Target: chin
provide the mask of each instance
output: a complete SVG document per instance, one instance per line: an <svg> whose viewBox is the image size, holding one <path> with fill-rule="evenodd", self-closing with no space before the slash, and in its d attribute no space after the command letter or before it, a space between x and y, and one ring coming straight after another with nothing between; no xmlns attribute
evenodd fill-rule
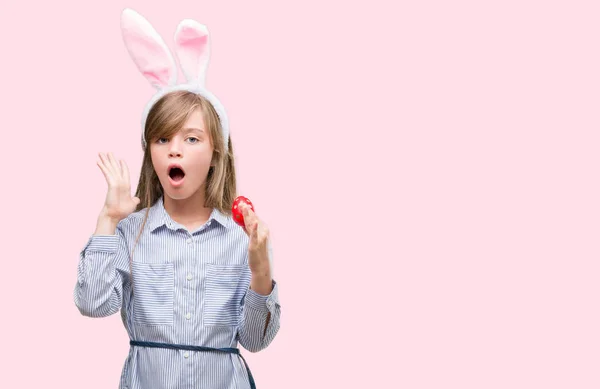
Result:
<svg viewBox="0 0 600 389"><path fill-rule="evenodd" d="M164 195L174 200L185 200L191 197L196 193L184 190L165 190L163 186L163 191Z"/></svg>
<svg viewBox="0 0 600 389"><path fill-rule="evenodd" d="M199 187L191 188L183 186L179 188L173 188L169 186L168 182L167 185L162 185L164 195L168 197L173 200L186 200L190 198L195 196L201 188Z"/></svg>
<svg viewBox="0 0 600 389"><path fill-rule="evenodd" d="M164 195L169 198L173 200L185 200L192 196L191 195L186 193L179 192L173 193L168 191L164 191Z"/></svg>

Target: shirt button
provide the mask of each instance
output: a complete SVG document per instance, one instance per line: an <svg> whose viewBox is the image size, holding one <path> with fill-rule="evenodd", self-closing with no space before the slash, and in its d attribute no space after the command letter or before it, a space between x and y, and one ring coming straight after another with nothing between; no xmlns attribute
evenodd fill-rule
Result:
<svg viewBox="0 0 600 389"><path fill-rule="evenodd" d="M187 320L191 319L191 313L187 313L186 315L186 319L189 319Z"/></svg>
<svg viewBox="0 0 600 389"><path fill-rule="evenodd" d="M192 242L192 239L190 238L189 240L188 238L186 242L189 244L193 243Z"/></svg>
<svg viewBox="0 0 600 389"><path fill-rule="evenodd" d="M191 273L188 273L186 278L188 279L186 280L192 280L193 277Z"/></svg>
<svg viewBox="0 0 600 389"><path fill-rule="evenodd" d="M187 352L185 352L184 355L185 358L188 358L189 357L189 353Z"/></svg>

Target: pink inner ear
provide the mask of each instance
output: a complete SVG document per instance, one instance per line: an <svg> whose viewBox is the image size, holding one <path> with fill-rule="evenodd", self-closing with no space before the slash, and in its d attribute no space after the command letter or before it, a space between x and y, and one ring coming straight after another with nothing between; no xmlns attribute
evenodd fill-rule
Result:
<svg viewBox="0 0 600 389"><path fill-rule="evenodd" d="M208 33L195 26L183 25L178 30L175 39L175 47L181 68L185 76L188 81L199 81L203 84L206 69L209 57L209 46Z"/></svg>
<svg viewBox="0 0 600 389"><path fill-rule="evenodd" d="M127 44L131 56L140 71L149 82L156 86L164 86L168 85L172 70L172 65L169 60L165 58L164 49L158 45L149 38L141 36L130 35Z"/></svg>
<svg viewBox="0 0 600 389"><path fill-rule="evenodd" d="M131 12L124 13L122 23L122 32L125 45L132 59L143 76L156 88L161 88L167 86L172 82L176 72L174 61L168 49L160 37L149 23L137 13Z"/></svg>

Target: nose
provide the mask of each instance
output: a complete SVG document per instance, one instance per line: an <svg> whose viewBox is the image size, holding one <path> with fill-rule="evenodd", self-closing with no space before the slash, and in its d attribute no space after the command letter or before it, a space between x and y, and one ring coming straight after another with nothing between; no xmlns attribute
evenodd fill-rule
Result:
<svg viewBox="0 0 600 389"><path fill-rule="evenodd" d="M180 157L182 156L181 149L179 143L173 139L170 144L169 153L169 157L173 158L176 157Z"/></svg>

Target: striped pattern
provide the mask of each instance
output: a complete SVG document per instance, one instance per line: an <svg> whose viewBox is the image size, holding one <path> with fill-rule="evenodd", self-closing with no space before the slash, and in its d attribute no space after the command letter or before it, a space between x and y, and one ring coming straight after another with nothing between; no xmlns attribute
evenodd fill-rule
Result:
<svg viewBox="0 0 600 389"><path fill-rule="evenodd" d="M280 311L277 282L273 281L273 290L269 296L261 296L249 289L251 274L248 265L248 238L244 232L233 220L215 209L208 222L194 231L189 231L171 219L166 212L161 198L150 210L147 223L134 251L133 247L144 217L145 210L134 213L119 223L115 236L91 236L80 254L74 297L75 304L83 315L91 317L105 317L119 312L129 336L133 340L223 348L240 346L251 352L258 352L270 344L279 330ZM138 347L132 346L126 359L121 374L119 389L207 388L216 389L249 389L247 372L239 356L228 354ZM134 293L130 279L130 256L133 250L132 264Z"/></svg>

